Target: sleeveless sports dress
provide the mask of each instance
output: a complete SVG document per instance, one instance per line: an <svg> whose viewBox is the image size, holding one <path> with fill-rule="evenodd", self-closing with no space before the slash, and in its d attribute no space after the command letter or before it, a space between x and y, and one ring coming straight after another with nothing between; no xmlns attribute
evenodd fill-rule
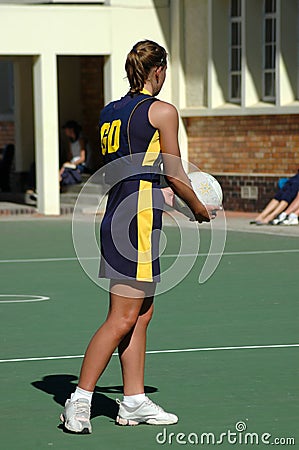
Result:
<svg viewBox="0 0 299 450"><path fill-rule="evenodd" d="M110 186L105 214L101 223L100 236L101 247L100 278L135 280L145 282L160 282L159 245L160 230L162 226L163 196L160 189L159 165L161 161L159 135L158 130L151 125L148 118L148 110L152 103L159 100L143 91L132 96L128 94L117 101L112 102L103 109L100 116L100 124L101 145L105 168L105 179Z"/></svg>

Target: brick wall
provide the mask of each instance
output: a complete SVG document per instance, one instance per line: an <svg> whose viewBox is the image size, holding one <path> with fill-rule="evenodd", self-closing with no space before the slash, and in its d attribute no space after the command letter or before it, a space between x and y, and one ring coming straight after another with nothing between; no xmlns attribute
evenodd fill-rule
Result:
<svg viewBox="0 0 299 450"><path fill-rule="evenodd" d="M7 144L11 143L15 144L14 131L14 123L10 121L0 121L0 149L3 149Z"/></svg>
<svg viewBox="0 0 299 450"><path fill-rule="evenodd" d="M225 210L238 211L254 212L262 210L273 196L278 189L278 184L279 176L259 176L251 175L253 176L241 175L223 175L215 174L215 176L221 185L223 190L224 196L223 205ZM258 188L258 199L247 199L241 198L241 192L242 186L254 186Z"/></svg>
<svg viewBox="0 0 299 450"><path fill-rule="evenodd" d="M210 117L194 117L184 119L188 135L189 157L190 161L203 170L217 176L223 187L225 200L224 205L227 209L249 211L257 211L263 208L277 189L277 182L280 177L294 174L299 166L299 114L293 115L232 116ZM258 187L258 199L254 200L242 199L240 194L242 185L253 185Z"/></svg>

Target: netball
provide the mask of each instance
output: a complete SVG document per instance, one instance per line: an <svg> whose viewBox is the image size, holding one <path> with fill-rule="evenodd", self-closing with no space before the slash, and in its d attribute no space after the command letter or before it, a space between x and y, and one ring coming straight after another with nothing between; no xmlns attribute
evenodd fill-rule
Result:
<svg viewBox="0 0 299 450"><path fill-rule="evenodd" d="M198 198L203 204L208 205L212 205L220 207L222 206L223 198L223 192L220 184L215 177L208 173L200 171L196 171L188 174L192 187Z"/></svg>

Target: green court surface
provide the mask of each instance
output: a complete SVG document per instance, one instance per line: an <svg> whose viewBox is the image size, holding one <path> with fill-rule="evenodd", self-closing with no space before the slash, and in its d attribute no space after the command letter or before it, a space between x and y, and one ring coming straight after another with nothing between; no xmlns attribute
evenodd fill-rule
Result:
<svg viewBox="0 0 299 450"><path fill-rule="evenodd" d="M92 334L105 318L108 295L88 278L75 257L71 233L71 218L0 220L1 255L0 259L1 279L0 315L1 333L0 375L1 397L0 420L2 450L82 449L115 449L130 450L168 448L248 448L270 445L299 448L299 388L298 285L299 243L297 238L291 237L229 231L223 257L215 273L206 283L199 285L197 279L205 256L199 256L191 271L179 285L156 298L155 314L149 329L146 369L146 391L152 400L179 415L179 424L172 426L117 427L113 422L118 408L114 399L122 397L121 378L117 355L113 356L107 369L97 385L93 406L93 434L80 436L65 433L59 426L59 415L66 398L75 386L85 348ZM167 241L166 254L174 255L177 250L177 234L175 229L165 227ZM202 230L203 254L208 248L209 232ZM29 302L31 296L49 297L43 301ZM171 257L161 258L162 266L171 262Z"/></svg>

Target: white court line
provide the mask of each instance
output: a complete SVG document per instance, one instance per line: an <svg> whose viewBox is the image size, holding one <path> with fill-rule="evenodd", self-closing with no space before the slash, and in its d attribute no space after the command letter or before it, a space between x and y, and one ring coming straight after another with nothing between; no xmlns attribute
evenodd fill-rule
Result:
<svg viewBox="0 0 299 450"><path fill-rule="evenodd" d="M23 303L40 302L45 301L50 299L49 297L45 296L34 295L16 294L0 294L0 299L2 298L6 298L7 299L5 300L0 300L1 304L6 303ZM7 298L15 298L17 297L22 298L24 299L16 300L8 300Z"/></svg>
<svg viewBox="0 0 299 450"><path fill-rule="evenodd" d="M0 260L0 263L27 263L46 262L50 262L69 261L75 261L79 258L73 257L62 257L60 258L39 258L33 259L35 258L29 259L14 259ZM84 259L96 259L96 257L88 257L84 258L80 258L83 260Z"/></svg>
<svg viewBox="0 0 299 450"><path fill-rule="evenodd" d="M299 347L299 343L295 344L283 344L261 345L235 346L219 347L190 348L186 349L177 349L161 350L157 350L147 351L146 354L154 354L177 353L197 352L208 351L213 351L236 350L261 349L276 348L288 348ZM22 358L4 359L0 359L0 363L16 362L37 361L53 360L70 359L74 359L83 358L85 355L69 355L65 356L58 356L40 357ZM117 353L113 353L113 357L117 355Z"/></svg>
<svg viewBox="0 0 299 450"><path fill-rule="evenodd" d="M178 256L183 257L192 257L196 256L200 257L204 257L209 255L216 256L223 255L221 256L250 255L277 254L290 253L299 253L299 249L280 249L276 250L266 250L248 251L234 252L212 253L204 253L194 254L190 253L186 254L163 254L159 257L164 258L173 258ZM63 257L59 258L47 258L25 259L8 259L0 260L0 263L6 264L11 263L29 263L50 262L71 261L75 261L79 259L76 257ZM98 260L101 255L94 257L83 257L79 260Z"/></svg>

